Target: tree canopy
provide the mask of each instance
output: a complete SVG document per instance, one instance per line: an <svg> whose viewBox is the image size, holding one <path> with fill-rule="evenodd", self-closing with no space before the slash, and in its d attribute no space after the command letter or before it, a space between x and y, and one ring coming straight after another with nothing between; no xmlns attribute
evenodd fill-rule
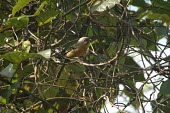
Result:
<svg viewBox="0 0 170 113"><path fill-rule="evenodd" d="M147 112L146 106L151 105L151 112L168 112L170 109L169 105L170 93L169 89L170 85L169 74L170 76L170 50L169 52L170 44L169 26L170 22L170 0L1 0L0 3L0 89L0 110L2 113L39 112L45 113L47 112L51 113L55 112L62 113L106 113L125 112L132 113L128 109L133 109L139 112ZM65 58L66 52L72 49L79 38L84 36L90 37L91 41L88 52L83 57L70 59ZM120 97L125 97L126 101L119 100ZM108 102L113 104L108 109ZM136 85L140 83L140 87Z"/></svg>

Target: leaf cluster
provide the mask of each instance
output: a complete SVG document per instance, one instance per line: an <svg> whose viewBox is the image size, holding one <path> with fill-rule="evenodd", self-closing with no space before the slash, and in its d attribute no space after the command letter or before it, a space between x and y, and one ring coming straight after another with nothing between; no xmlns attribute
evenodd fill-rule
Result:
<svg viewBox="0 0 170 113"><path fill-rule="evenodd" d="M151 79L155 77L164 77L169 78L170 67L169 66L169 56L162 58L162 54L166 54L165 50L170 47L169 38L170 9L169 7L170 1L158 0L150 0L151 3L148 3L144 0L95 0L97 1L89 0L24 0L1 0L0 3L0 87L0 107L2 112L46 112L53 113L51 112L67 113L65 112L75 113L79 112L84 113L95 113L100 112L101 106L104 102L102 98L104 94L115 100L119 96L126 95L130 100L128 104L114 103L117 105L123 106L123 110L131 104L137 110L141 105L144 113L145 110L143 104L145 102L151 102L153 111L168 111L170 107L163 107L163 105L169 105L169 92L167 89L169 86L169 80L164 82L161 78L155 84ZM72 45L76 43L78 39L83 36L89 36L92 40L87 54L81 58L68 60L64 56L66 52L70 50ZM153 85L154 89L160 92L156 101L147 98L144 94L143 87L147 84ZM135 56L131 56L133 53L140 54L146 61L141 61L145 66L146 62L150 63L150 67L141 67L138 62L134 62ZM165 46L157 42L164 37L168 40ZM135 88L138 82L142 83L141 88ZM156 72L156 75L151 76L147 71ZM161 52L160 56L151 54L154 52ZM131 6L136 6L136 11L130 9ZM119 85L124 85L124 90L120 90ZM163 83L160 89L157 85Z"/></svg>

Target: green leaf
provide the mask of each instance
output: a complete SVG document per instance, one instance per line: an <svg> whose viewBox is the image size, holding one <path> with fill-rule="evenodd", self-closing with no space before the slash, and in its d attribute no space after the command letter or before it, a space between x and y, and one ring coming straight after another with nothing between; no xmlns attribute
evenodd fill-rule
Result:
<svg viewBox="0 0 170 113"><path fill-rule="evenodd" d="M39 15L41 11L44 7L46 4L47 6L47 1L46 1L42 2L42 3L39 7L34 14L35 16Z"/></svg>
<svg viewBox="0 0 170 113"><path fill-rule="evenodd" d="M41 90L43 91L43 94L45 98L51 98L56 96L59 90L59 89L55 87L50 87L52 86L48 87L50 86L42 86Z"/></svg>
<svg viewBox="0 0 170 113"><path fill-rule="evenodd" d="M16 74L18 75L17 79L20 80L22 79L27 75L31 74L34 70L33 65L32 64L28 64L30 65L23 66L21 70L20 67L18 70L17 68Z"/></svg>
<svg viewBox="0 0 170 113"><path fill-rule="evenodd" d="M131 43L130 41L130 45L137 46L141 46L145 48L147 47L147 40L146 40L143 38L137 39L139 40L132 38Z"/></svg>
<svg viewBox="0 0 170 113"><path fill-rule="evenodd" d="M148 40L147 41L147 49L154 51L158 51L158 49L156 45L155 47L155 42Z"/></svg>
<svg viewBox="0 0 170 113"><path fill-rule="evenodd" d="M55 17L59 14L59 12L55 10L48 10L48 11L40 13L36 19L36 21L37 21L39 26L41 26L49 22Z"/></svg>
<svg viewBox="0 0 170 113"><path fill-rule="evenodd" d="M101 97L103 93L102 88L96 88L95 90L95 94L97 95L94 95L98 98L100 98Z"/></svg>
<svg viewBox="0 0 170 113"><path fill-rule="evenodd" d="M140 71L140 69L141 67L134 61L132 57L126 56L124 70L123 68L123 72L126 72L130 74L128 74L129 76L131 81L135 81L134 80L137 82L144 81L145 80L143 71Z"/></svg>
<svg viewBox="0 0 170 113"><path fill-rule="evenodd" d="M160 14L166 13L164 12L170 13L170 11L169 7L170 1L166 0L168 1L160 0L150 0L152 3L152 8L156 8L158 12L159 10L159 12L164 11L161 13Z"/></svg>
<svg viewBox="0 0 170 113"><path fill-rule="evenodd" d="M13 17L8 20L5 24L10 27L22 28L27 26L29 21L29 18L28 17L23 15L24 16L17 17Z"/></svg>
<svg viewBox="0 0 170 113"><path fill-rule="evenodd" d="M155 28L156 32L158 35L159 36L161 37L158 39L162 38L167 35L167 29L168 31L167 27L161 26L163 27L157 27Z"/></svg>
<svg viewBox="0 0 170 113"><path fill-rule="evenodd" d="M28 4L30 2L35 0L18 0L18 1L14 7L13 8L12 13L13 17L16 13L17 12Z"/></svg>
<svg viewBox="0 0 170 113"><path fill-rule="evenodd" d="M48 112L47 110L44 110L44 108L39 108L37 111L37 113L52 113L53 111ZM49 110L50 110L50 109L49 108Z"/></svg>
<svg viewBox="0 0 170 113"><path fill-rule="evenodd" d="M150 7L152 8L148 11L150 11L148 15L151 17L153 18L151 19L159 20L157 19L162 20L160 19L164 20L168 20L166 19L170 17L167 15L170 15L170 12L168 10L159 8L157 7ZM159 15L161 16L154 16L155 14ZM163 15L166 15L166 18L164 19L165 16Z"/></svg>
<svg viewBox="0 0 170 113"><path fill-rule="evenodd" d="M42 56L36 53L30 53L16 52L10 52L5 54L1 56L0 57L1 58L3 58L13 63L19 64L24 61L28 59L29 58L37 58L42 57Z"/></svg>
<svg viewBox="0 0 170 113"><path fill-rule="evenodd" d="M13 35L12 31L3 31L5 32L0 32L0 46L3 46L5 43L6 36L7 37L13 36ZM2 49L1 52L2 54Z"/></svg>
<svg viewBox="0 0 170 113"><path fill-rule="evenodd" d="M157 35L161 37L162 38L167 35L167 29L168 31L167 27L162 26L162 27L157 27L155 28ZM158 24L158 26L160 26L162 25Z"/></svg>
<svg viewBox="0 0 170 113"><path fill-rule="evenodd" d="M28 107L32 105L33 104L31 100L24 100L23 105L26 107Z"/></svg>
<svg viewBox="0 0 170 113"><path fill-rule="evenodd" d="M91 27L88 27L87 32L88 37L92 37L93 35L93 31Z"/></svg>
<svg viewBox="0 0 170 113"><path fill-rule="evenodd" d="M11 87L12 89L16 89L19 88L21 83L20 82L16 82L12 84Z"/></svg>
<svg viewBox="0 0 170 113"><path fill-rule="evenodd" d="M170 22L170 18L168 14L163 14L160 12L158 13L149 13L147 16L147 18L157 20L162 20L164 22L168 22L166 23ZM170 13L169 12L169 14L170 14Z"/></svg>
<svg viewBox="0 0 170 113"><path fill-rule="evenodd" d="M2 97L1 95L0 98L0 103L5 104L7 103L7 99Z"/></svg>
<svg viewBox="0 0 170 113"><path fill-rule="evenodd" d="M111 43L107 49L107 53L111 55L114 53L116 53L115 49L116 45L115 43Z"/></svg>
<svg viewBox="0 0 170 113"><path fill-rule="evenodd" d="M168 81L163 82L160 88L160 93L165 95L169 95L170 93L169 86L170 88L170 80L166 80Z"/></svg>
<svg viewBox="0 0 170 113"><path fill-rule="evenodd" d="M77 79L79 79L79 78L84 76L85 68L83 65L77 64L68 64L67 66L66 64L64 71L62 71L61 76L60 76L58 81L57 84L61 86L64 86L66 89L65 90L67 94L71 95L74 91L75 90L78 88L79 84L78 85Z"/></svg>
<svg viewBox="0 0 170 113"><path fill-rule="evenodd" d="M162 14L161 17L160 17L163 22L165 22L169 23L170 22L170 18L169 15L165 14Z"/></svg>
<svg viewBox="0 0 170 113"><path fill-rule="evenodd" d="M7 88L5 89L1 89L0 92L1 94L0 95L4 98L9 98L12 94L12 90ZM1 100L1 99L0 98L0 100Z"/></svg>
<svg viewBox="0 0 170 113"><path fill-rule="evenodd" d="M131 4L135 6L141 7L145 7L146 5L145 0L132 0L132 3Z"/></svg>

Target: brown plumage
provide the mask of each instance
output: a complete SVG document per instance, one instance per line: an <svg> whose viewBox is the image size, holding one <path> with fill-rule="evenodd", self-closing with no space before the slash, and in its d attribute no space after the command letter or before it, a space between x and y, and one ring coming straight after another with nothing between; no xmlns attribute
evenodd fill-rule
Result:
<svg viewBox="0 0 170 113"><path fill-rule="evenodd" d="M86 54L86 52L87 52L90 41L90 38L88 37L81 37L76 44L74 49L73 49L66 54L66 57L69 58L80 57Z"/></svg>

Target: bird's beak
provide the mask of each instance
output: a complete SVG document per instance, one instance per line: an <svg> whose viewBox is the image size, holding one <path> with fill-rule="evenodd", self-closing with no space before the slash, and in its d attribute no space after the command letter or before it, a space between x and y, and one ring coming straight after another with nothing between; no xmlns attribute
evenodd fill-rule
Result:
<svg viewBox="0 0 170 113"><path fill-rule="evenodd" d="M92 40L89 38L85 41L90 42Z"/></svg>

